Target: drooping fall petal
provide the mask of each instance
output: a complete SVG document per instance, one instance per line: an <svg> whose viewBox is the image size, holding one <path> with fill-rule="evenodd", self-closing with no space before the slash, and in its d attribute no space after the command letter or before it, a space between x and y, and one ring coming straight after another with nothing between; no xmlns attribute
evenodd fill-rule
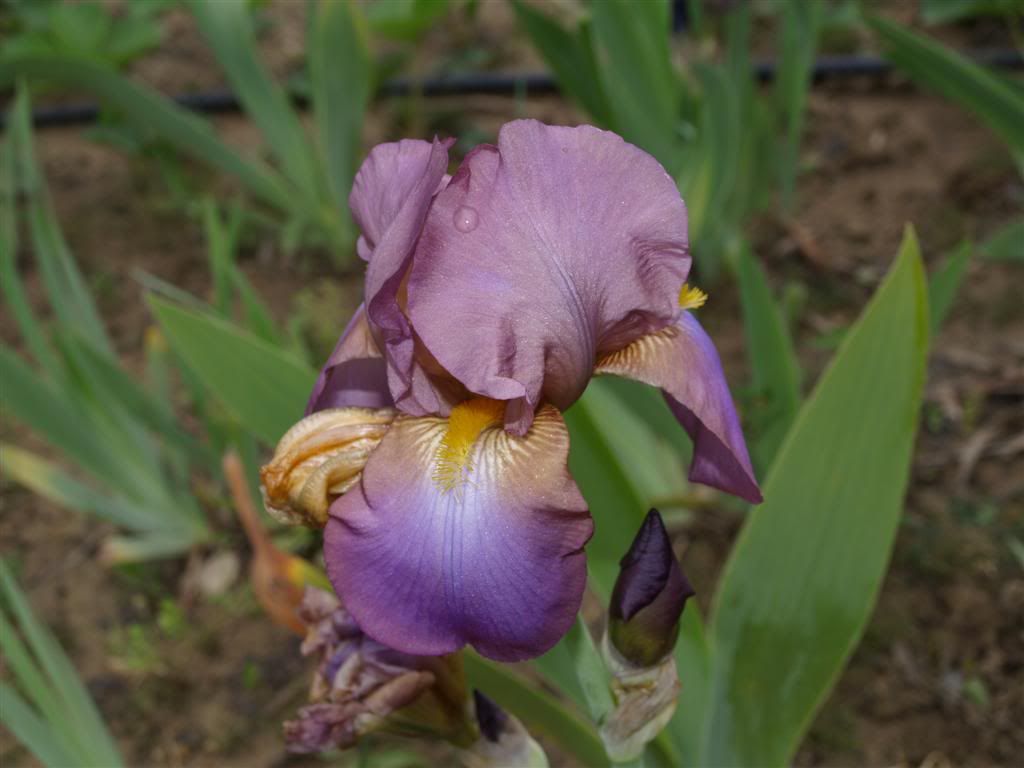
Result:
<svg viewBox="0 0 1024 768"><path fill-rule="evenodd" d="M658 332L646 335L626 347L599 360L596 372L627 377L661 388L671 409L692 439L695 448L689 478L733 494L753 503L760 503L762 498L750 461L737 414L731 398L719 357L711 340L692 314L683 310L672 325Z"/></svg>
<svg viewBox="0 0 1024 768"><path fill-rule="evenodd" d="M536 407L543 399L563 410L579 397L592 374L594 359L670 322L677 312L677 298L689 268L685 207L674 183L654 158L612 133L589 127L551 127L529 119L505 124L496 146L482 145L471 153L432 205L414 257L408 285L408 314L418 335L435 359L472 392L491 398L513 401L506 414L507 424L520 435L529 425Z"/></svg>
<svg viewBox="0 0 1024 768"><path fill-rule="evenodd" d="M518 438L502 429L502 409L491 401L472 401L453 410L451 419L399 417L370 458L359 486L333 503L325 535L325 558L331 582L364 631L382 643L408 653L429 655L452 652L469 643L487 657L507 661L537 656L553 646L574 620L587 578L583 547L593 530L585 502L567 471L568 433L559 412L551 406L542 407L527 435Z"/></svg>

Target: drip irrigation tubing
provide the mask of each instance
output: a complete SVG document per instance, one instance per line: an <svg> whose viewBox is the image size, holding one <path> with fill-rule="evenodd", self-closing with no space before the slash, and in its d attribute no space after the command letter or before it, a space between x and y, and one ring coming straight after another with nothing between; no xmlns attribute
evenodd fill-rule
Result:
<svg viewBox="0 0 1024 768"><path fill-rule="evenodd" d="M517 96L559 93L559 88L553 77L546 73L472 73L419 80L403 77L385 81L377 91L377 98L399 97L417 94L427 97L475 95ZM885 75L893 70L892 64L882 58L864 55L836 55L819 57L812 68L812 82L852 77ZM33 110L33 124L37 127L66 126L96 123L102 111L97 103L80 103L38 107ZM203 114L223 114L241 112L241 103L230 90L218 89L170 97L180 106ZM1024 69L1024 57L1019 51L1010 49L976 51L968 54L969 58L986 67L1005 69ZM772 60L755 63L754 74L761 83L773 81L777 67ZM292 94L293 103L301 107L308 106L308 99L302 94ZM4 118L0 115L0 129L4 126Z"/></svg>

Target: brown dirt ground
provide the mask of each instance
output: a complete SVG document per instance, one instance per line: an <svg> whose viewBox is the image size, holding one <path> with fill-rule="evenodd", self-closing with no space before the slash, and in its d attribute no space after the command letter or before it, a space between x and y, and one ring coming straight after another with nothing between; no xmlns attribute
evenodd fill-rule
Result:
<svg viewBox="0 0 1024 768"><path fill-rule="evenodd" d="M1024 747L1024 572L1005 542L1011 534L1024 541L1024 313L1020 305L1021 267L973 262L955 306L933 349L923 420L904 519L877 609L861 644L797 757L799 765L1019 765ZM265 620L243 582L218 599L184 603L185 625L158 625L166 596L178 594L187 564L180 561L133 569L106 570L95 557L108 526L69 514L1 480L0 553L19 562L22 581L38 614L55 629L101 707L130 765L266 766L320 764L284 754L278 725L302 699L307 675L294 638ZM796 330L803 362L812 380L832 354L817 340L854 319L894 256L904 223L914 221L930 268L965 235L984 237L1024 207L1024 189L999 144L969 116L894 79L823 86L812 94L796 225L763 220L755 228L755 243L776 288L808 287ZM210 290L201 231L168 199L152 164L89 141L76 130L47 130L38 134L38 150L66 236L94 288L118 349L132 366L138 362L143 333L150 321L129 270L138 266L200 295ZM557 99L474 98L378 104L369 118L368 143L443 126L492 134L508 117L523 114L554 122L576 122L582 117ZM314 259L284 260L270 243L242 253L242 266L278 317L283 319L311 286L330 303L327 336L358 299L358 280L339 278ZM165 46L136 66L137 76L168 91L216 85L216 70L186 17L170 15ZM702 598L709 596L741 520L720 510L700 513L680 536L680 551ZM737 295L732 287L722 287L701 314L723 355L730 382L743 382L747 376ZM458 24L425 47L474 39L490 50L487 67L535 61L509 41L507 17L498 15L482 39ZM266 43L275 73L283 73L301 57L302 41L294 23L271 24ZM212 510L225 536L217 551L248 552L226 509ZM239 118L223 118L217 124L239 146L257 146L254 130ZM0 733L0 758L6 766L33 764L4 731ZM0 309L0 338L16 345L16 335L5 309ZM25 439L20 430L4 422L0 437ZM291 19L289 3L276 3L270 12ZM413 69L429 67L430 54L419 55ZM37 293L31 268L24 274Z"/></svg>

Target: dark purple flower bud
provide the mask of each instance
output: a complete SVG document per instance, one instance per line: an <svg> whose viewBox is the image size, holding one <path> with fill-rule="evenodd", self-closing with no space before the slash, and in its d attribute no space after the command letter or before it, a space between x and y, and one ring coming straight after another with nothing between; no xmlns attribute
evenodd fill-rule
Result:
<svg viewBox="0 0 1024 768"><path fill-rule="evenodd" d="M609 608L608 634L612 645L626 660L638 667L652 667L670 654L677 640L680 619L686 600L694 594L694 590L680 569L672 550L671 543L658 510L651 509L627 553L620 562L620 572L613 591Z"/></svg>
<svg viewBox="0 0 1024 768"><path fill-rule="evenodd" d="M301 648L303 655L315 655L319 661L310 692L310 704L301 709L296 720L284 723L285 738L290 751L305 753L350 747L364 734L378 730L407 735L440 737L464 747L473 742L477 732L469 719L468 699L461 659L458 655L423 657L400 653L367 637L333 594L308 587L298 614L309 630Z"/></svg>
<svg viewBox="0 0 1024 768"><path fill-rule="evenodd" d="M508 716L497 704L478 690L474 690L473 696L477 721L480 730L481 736L490 742L497 743L506 727L508 722Z"/></svg>
<svg viewBox="0 0 1024 768"><path fill-rule="evenodd" d="M520 722L513 716L507 713L493 701L478 690L474 690L473 700L480 737L463 755L464 761L469 768L544 768L548 766L547 758L541 747L534 741Z"/></svg>

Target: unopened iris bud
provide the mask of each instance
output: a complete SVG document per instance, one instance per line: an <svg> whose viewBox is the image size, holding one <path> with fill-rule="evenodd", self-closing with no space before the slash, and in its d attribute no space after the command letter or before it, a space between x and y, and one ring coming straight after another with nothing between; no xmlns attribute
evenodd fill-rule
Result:
<svg viewBox="0 0 1024 768"><path fill-rule="evenodd" d="M474 690L473 697L476 718L480 737L464 755L468 768L547 768L549 763L543 749L530 735L518 719L506 712L481 692Z"/></svg>
<svg viewBox="0 0 1024 768"><path fill-rule="evenodd" d="M305 753L352 747L363 735L377 731L407 736L443 738L465 749L477 738L477 729L472 720L461 657L457 654L433 657L414 656L398 652L367 637L333 594L314 588L307 588L299 615L309 629L302 646L303 655L315 655L319 661L310 692L310 704L300 709L297 719L284 723L285 740L291 752Z"/></svg>
<svg viewBox="0 0 1024 768"><path fill-rule="evenodd" d="M645 745L657 736L674 714L680 687L673 651L679 632L679 622L686 601L694 592L675 559L669 538L659 513L652 508L620 565L620 573L612 593L607 628L602 644L602 652L611 676L615 708L601 725L600 732L609 757L618 763L635 759L643 752Z"/></svg>
<svg viewBox="0 0 1024 768"><path fill-rule="evenodd" d="M370 454L384 436L395 417L395 411L389 408L377 409L349 407L322 410L305 417L286 432L279 442L272 460L261 469L262 488L266 510L273 517L282 522L320 528L326 525L330 503L357 483Z"/></svg>
<svg viewBox="0 0 1024 768"><path fill-rule="evenodd" d="M627 553L620 562L620 572L613 591L609 607L608 636L613 647L626 661L638 667L652 667L671 653L677 640L680 618L686 601L695 592L682 572L673 553L671 543L659 513L651 509Z"/></svg>

